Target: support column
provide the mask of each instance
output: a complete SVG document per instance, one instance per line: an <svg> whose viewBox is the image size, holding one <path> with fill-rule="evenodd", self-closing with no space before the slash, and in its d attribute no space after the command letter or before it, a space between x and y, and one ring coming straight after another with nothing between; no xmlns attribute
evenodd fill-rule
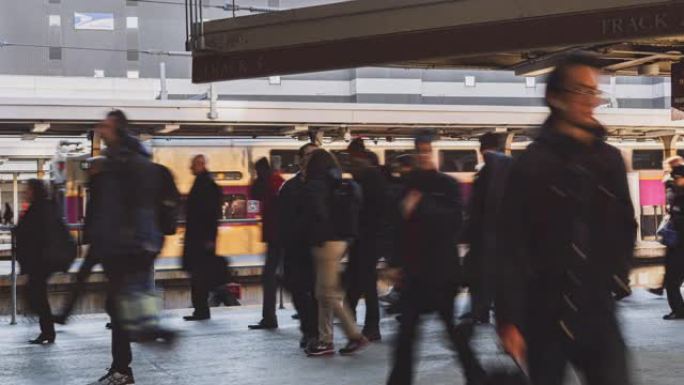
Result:
<svg viewBox="0 0 684 385"><path fill-rule="evenodd" d="M663 143L664 149L664 159L666 159L677 155L677 149L676 145L679 140L680 136L677 134L662 136L660 138Z"/></svg>
<svg viewBox="0 0 684 385"><path fill-rule="evenodd" d="M17 173L13 173L13 212L14 216L13 218L13 222L15 225L18 223L19 213L20 212L19 205L18 178L19 174Z"/></svg>
<svg viewBox="0 0 684 385"><path fill-rule="evenodd" d="M102 140L100 136L97 132L98 131L94 131L92 134L91 141L91 156L96 157L96 156L100 156L102 145Z"/></svg>
<svg viewBox="0 0 684 385"><path fill-rule="evenodd" d="M45 160L43 159L38 159L37 162L37 179L44 179L45 175L44 168Z"/></svg>
<svg viewBox="0 0 684 385"><path fill-rule="evenodd" d="M509 156L511 156L512 152L512 145L515 134L516 133L510 132L508 132L503 135L505 135L504 140L504 153Z"/></svg>

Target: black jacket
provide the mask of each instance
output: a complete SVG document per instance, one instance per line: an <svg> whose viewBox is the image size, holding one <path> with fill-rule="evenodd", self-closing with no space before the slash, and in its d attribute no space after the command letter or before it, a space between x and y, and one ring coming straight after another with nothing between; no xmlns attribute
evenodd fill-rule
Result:
<svg viewBox="0 0 684 385"><path fill-rule="evenodd" d="M407 281L409 285L415 284L425 288L433 288L440 290L450 287L455 287L459 280L459 261L457 245L462 223L462 201L460 185L455 179L445 174L434 171L416 171L409 176L407 182L407 191L416 190L422 192L422 197L411 217L403 220L400 231L399 252Z"/></svg>
<svg viewBox="0 0 684 385"><path fill-rule="evenodd" d="M46 199L32 203L24 215L19 221L15 229L17 261L19 262L22 274L38 275L50 273L49 272L46 250L47 242L48 226L53 225L58 214L53 204Z"/></svg>
<svg viewBox="0 0 684 385"><path fill-rule="evenodd" d="M585 145L555 131L552 122L547 122L538 137L513 165L502 204L498 249L496 314L500 322L512 323L524 328L527 316L533 314L546 316L556 324L562 320L569 329L585 327L590 314L613 311L611 292L619 293L628 292L627 279L635 241L636 227L633 208L628 189L625 167L620 151L599 138L591 145Z"/></svg>
<svg viewBox="0 0 684 385"><path fill-rule="evenodd" d="M149 155L135 138L127 137L119 146L107 148L101 170L98 176L98 188L93 194L88 234L91 246L91 252L100 257L106 272L113 273L121 273L143 271L150 268L163 243L163 236L159 228L157 208L158 190L160 186L158 168L149 160Z"/></svg>
<svg viewBox="0 0 684 385"><path fill-rule="evenodd" d="M359 215L359 224L360 238L372 241L377 240L380 234L383 219L386 213L385 209L387 184L385 176L381 172L379 167L371 165L363 165L353 172L354 180L358 183L361 188L363 197L363 203Z"/></svg>
<svg viewBox="0 0 684 385"><path fill-rule="evenodd" d="M210 257L215 257L215 250L207 250L207 244L215 245L218 228L218 224L221 214L221 192L219 187L215 182L209 173L204 173L197 175L190 192L186 204L186 221L185 244L183 259L183 265L185 270L192 270L195 265Z"/></svg>
<svg viewBox="0 0 684 385"><path fill-rule="evenodd" d="M332 203L332 195L335 185L341 181L341 170L332 170L329 174L322 178L313 179L313 178L306 180L304 188L304 200L306 204L302 213L304 230L306 233L306 240L308 245L313 246L319 246L328 241L334 241L343 239L336 232L333 216Z"/></svg>
<svg viewBox="0 0 684 385"><path fill-rule="evenodd" d="M304 218L301 214L305 211L307 204L304 197L305 191L305 182L302 174L298 173L283 184L278 194L278 206L279 210L278 221L278 233L282 244L285 249L301 249L306 243L306 235Z"/></svg>

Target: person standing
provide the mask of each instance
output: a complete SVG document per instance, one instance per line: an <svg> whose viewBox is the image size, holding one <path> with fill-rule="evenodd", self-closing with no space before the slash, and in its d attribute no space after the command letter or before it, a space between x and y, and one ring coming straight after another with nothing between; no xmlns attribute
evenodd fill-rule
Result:
<svg viewBox="0 0 684 385"><path fill-rule="evenodd" d="M369 341L377 341L381 340L379 325L380 320L377 287L377 265L379 257L381 242L380 242L382 222L385 216L385 204L387 191L386 178L374 162L373 153L366 149L362 138L357 138L352 141L348 147L348 152L350 157L351 171L355 181L361 186L363 201L359 215L359 237L350 247L349 259L346 274L347 291L346 300L353 313L356 313L357 304L363 295L365 301L366 309L364 326L362 332Z"/></svg>
<svg viewBox="0 0 684 385"><path fill-rule="evenodd" d="M21 267L22 274L27 274L28 278L27 284L28 300L31 310L39 316L40 335L28 343L35 344L54 343L56 334L48 297L48 281L53 272L49 265L48 244L48 234L52 231L48 227L52 225L58 216L57 210L48 199L48 193L45 185L41 180L32 179L27 182L26 199L29 204L28 209L15 228L17 259Z"/></svg>
<svg viewBox="0 0 684 385"><path fill-rule="evenodd" d="M226 272L226 265L225 260L215 255L218 222L221 215L221 192L207 168L207 158L203 155L197 155L192 159L190 169L195 178L187 200L186 209L186 221L185 244L183 256L183 267L191 276L191 297L194 310L192 315L183 317L187 321L198 321L210 319L210 309L208 301L210 291L215 287L225 282Z"/></svg>
<svg viewBox="0 0 684 385"><path fill-rule="evenodd" d="M255 165L257 177L252 186L250 192L251 198L260 201L262 218L262 240L266 243L267 249L265 262L262 274L263 300L261 321L256 324L249 325L249 329L278 329L278 322L276 314L277 280L277 271L280 266L282 257L282 250L278 242L278 204L277 199L278 193L284 181L280 173L272 169L266 158L260 158Z"/></svg>
<svg viewBox="0 0 684 385"><path fill-rule="evenodd" d="M340 275L341 261L348 252L349 243L348 237L355 229L343 228L342 222L353 227L355 223L347 223L346 218L353 222L356 217L353 212L358 209L350 206L344 207L334 200L343 185L341 169L333 155L321 148L312 153L306 167L306 176L305 199L307 205L302 215L304 216L308 243L310 245L316 271L316 298L318 302L318 343L307 348L306 352L308 356L322 356L335 354L333 339L333 318L338 317L349 342L339 352L344 355L352 354L366 346L368 341L359 330L349 308L342 302L343 294L340 284ZM347 185L355 190L345 194L345 202L360 205L360 192L358 186L352 182Z"/></svg>
<svg viewBox="0 0 684 385"><path fill-rule="evenodd" d="M500 152L499 136L493 133L486 133L479 138L480 144L480 152L484 161L484 165L477 173L470 200L468 221L465 233L466 240L470 247L464 265L467 283L471 290L471 314L474 321L485 323L490 323L490 311L493 305L495 279L493 275L495 270L497 229L498 218L501 201L505 192L505 186L513 159Z"/></svg>
<svg viewBox="0 0 684 385"><path fill-rule="evenodd" d="M12 225L14 221L14 213L9 203L5 202L4 206L3 217L3 224L6 225Z"/></svg>
<svg viewBox="0 0 684 385"><path fill-rule="evenodd" d="M498 330L503 346L519 362L526 362L532 385L559 385L563 383L566 366L571 363L589 385L630 385L625 345L616 319L614 301L630 294L628 276L636 235L636 224L628 187L624 162L620 151L604 141L606 131L594 117L594 108L600 104L598 85L599 71L592 58L587 56L569 56L559 62L547 79L546 97L551 113L534 141L513 164L502 205L498 246L495 309Z"/></svg>
<svg viewBox="0 0 684 385"><path fill-rule="evenodd" d="M469 384L479 384L485 374L466 343L456 332L454 321L454 299L459 283L459 263L457 249L457 242L462 223L462 206L460 186L456 180L436 170L430 151L422 151L417 157L417 169L407 176L406 191L400 205L401 214L403 218L399 232L401 241L399 248L402 270L401 310L402 314L397 341L395 346L393 366L388 379L387 385L408 385L413 382L414 348L415 338L421 315L427 312L436 312L444 323L450 339L457 352Z"/></svg>
<svg viewBox="0 0 684 385"><path fill-rule="evenodd" d="M128 134L128 122L124 113L114 109L96 129L106 145L102 170L99 176L100 189L93 201L90 237L91 247L90 252L100 257L108 281L106 307L112 321L112 362L107 373L90 385L126 385L135 383L132 370L131 338L124 322L120 307L123 299L132 288L150 285L155 258L161 249L163 237L158 220L157 196L160 179L157 167L150 161L149 156L138 140Z"/></svg>
<svg viewBox="0 0 684 385"><path fill-rule="evenodd" d="M670 221L677 235L677 240L675 244L667 247L665 262L665 275L664 284L667 297L671 312L663 317L666 320L671 320L684 319L684 300L681 293L681 287L684 282L684 165L675 165L670 173L671 179L667 185L667 194L669 206Z"/></svg>
<svg viewBox="0 0 684 385"><path fill-rule="evenodd" d="M305 180L305 175L304 171L309 157L317 148L316 144L308 143L300 148L298 152L298 163L300 171L282 185L278 196L279 220L279 234L283 250L284 273L286 285L292 296L292 300L298 315L302 337L300 343L300 348L305 348L318 340L318 307L315 297L315 278L313 260L307 240L304 219L301 213L305 211L307 204L304 198Z"/></svg>

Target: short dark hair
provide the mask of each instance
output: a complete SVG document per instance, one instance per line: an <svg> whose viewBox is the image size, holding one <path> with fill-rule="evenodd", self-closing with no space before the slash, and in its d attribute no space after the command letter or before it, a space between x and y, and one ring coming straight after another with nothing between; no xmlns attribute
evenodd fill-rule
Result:
<svg viewBox="0 0 684 385"><path fill-rule="evenodd" d="M498 150L500 147L500 137L496 133L488 132L479 137L479 141L481 150L488 150L493 149Z"/></svg>
<svg viewBox="0 0 684 385"><path fill-rule="evenodd" d="M568 74L570 70L576 67L589 67L600 71L600 66L597 57L589 54L584 54L575 54L569 55L561 59L555 66L552 72L548 76L546 80L546 97L553 93L559 93L565 91L565 86L568 80Z"/></svg>
<svg viewBox="0 0 684 385"><path fill-rule="evenodd" d="M317 147L319 146L314 143L308 143L300 147L297 154L299 158L303 158L305 154L305 152L308 148L312 147L319 148Z"/></svg>
<svg viewBox="0 0 684 385"><path fill-rule="evenodd" d="M125 113L119 109L115 109L107 113L106 117L116 120L116 131L119 136L123 137L127 135L127 130L129 123L128 119Z"/></svg>
<svg viewBox="0 0 684 385"><path fill-rule="evenodd" d="M33 194L33 201L36 201L48 199L48 192L47 187L44 181L38 179L32 178L34 179L29 179L26 186L30 189Z"/></svg>
<svg viewBox="0 0 684 385"><path fill-rule="evenodd" d="M421 144L431 144L434 140L433 135L429 133L424 133L416 136L414 140L414 146L417 147Z"/></svg>
<svg viewBox="0 0 684 385"><path fill-rule="evenodd" d="M364 142L363 138L359 137L353 139L350 143L347 148L347 151L351 153L362 153L366 151L365 143Z"/></svg>
<svg viewBox="0 0 684 385"><path fill-rule="evenodd" d="M323 179L328 174L330 170L340 168L338 161L333 154L323 149L316 149L311 155L306 167L306 177L310 179Z"/></svg>

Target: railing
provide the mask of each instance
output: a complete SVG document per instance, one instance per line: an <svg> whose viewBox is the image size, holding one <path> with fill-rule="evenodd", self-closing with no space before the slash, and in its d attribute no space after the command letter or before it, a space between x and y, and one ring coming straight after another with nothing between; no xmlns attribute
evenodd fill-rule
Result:
<svg viewBox="0 0 684 385"><path fill-rule="evenodd" d="M192 51L204 48L203 13L204 3L203 5L203 0L185 0L186 22L186 51Z"/></svg>

